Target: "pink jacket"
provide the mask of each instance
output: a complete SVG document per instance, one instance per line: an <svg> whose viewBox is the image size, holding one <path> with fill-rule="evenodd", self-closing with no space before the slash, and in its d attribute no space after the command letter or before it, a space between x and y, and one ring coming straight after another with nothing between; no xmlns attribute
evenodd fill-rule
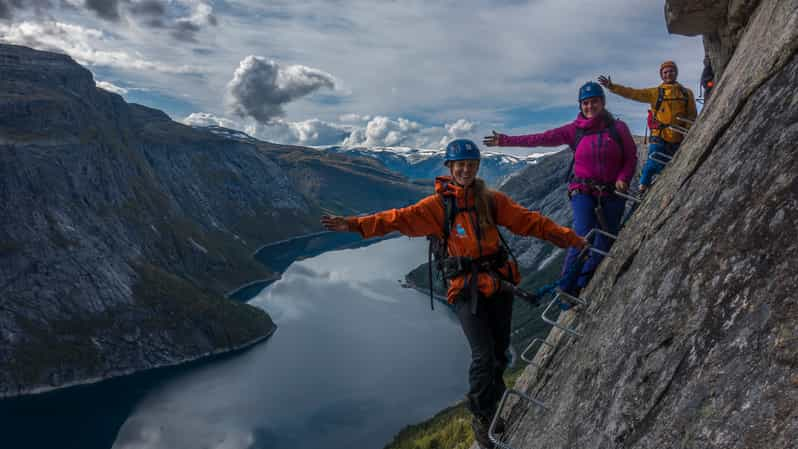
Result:
<svg viewBox="0 0 798 449"><path fill-rule="evenodd" d="M606 127L606 117L602 115L588 119L580 113L572 123L537 134L515 136L499 135L499 146L538 147L547 147L565 145L573 145L578 127L585 131L575 151L573 172L575 177L594 180L599 183L612 184L619 180L629 183L634 175L637 164L637 149L627 125L616 118L614 124L623 146L617 144ZM570 183L569 190L578 189L584 185L576 183Z"/></svg>

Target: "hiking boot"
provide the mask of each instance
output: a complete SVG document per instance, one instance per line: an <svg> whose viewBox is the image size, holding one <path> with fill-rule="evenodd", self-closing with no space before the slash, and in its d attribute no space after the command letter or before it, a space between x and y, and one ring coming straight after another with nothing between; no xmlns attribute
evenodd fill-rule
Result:
<svg viewBox="0 0 798 449"><path fill-rule="evenodd" d="M475 439L479 446L483 449L494 449L494 445L489 438L489 429L491 422L491 418L489 417L473 415L471 424Z"/></svg>

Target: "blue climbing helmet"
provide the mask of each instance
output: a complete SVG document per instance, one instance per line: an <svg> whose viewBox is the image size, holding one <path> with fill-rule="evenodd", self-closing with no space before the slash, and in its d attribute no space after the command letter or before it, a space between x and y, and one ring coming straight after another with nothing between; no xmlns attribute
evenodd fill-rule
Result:
<svg viewBox="0 0 798 449"><path fill-rule="evenodd" d="M605 100L605 94L603 89L600 84L590 81L581 86L579 90L578 100L580 103L585 99L593 97L600 97Z"/></svg>
<svg viewBox="0 0 798 449"><path fill-rule="evenodd" d="M478 146L473 141L466 139L457 139L448 143L446 147L446 152L444 160L444 164L450 161L465 160L480 160L480 152Z"/></svg>

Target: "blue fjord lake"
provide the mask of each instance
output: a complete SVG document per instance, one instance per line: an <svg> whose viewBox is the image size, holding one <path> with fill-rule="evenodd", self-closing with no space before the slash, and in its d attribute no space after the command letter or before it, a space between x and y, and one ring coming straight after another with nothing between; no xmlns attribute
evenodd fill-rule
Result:
<svg viewBox="0 0 798 449"><path fill-rule="evenodd" d="M453 313L440 302L431 312L427 295L399 285L405 274L426 260L426 240L402 238L383 240L365 247L327 252L290 264L281 277L248 302L267 311L279 327L266 342L236 355L82 387L3 404L0 413L11 433L3 436L8 448L57 447L135 449L260 449L383 448L403 426L420 421L461 399L467 387L468 347Z"/></svg>

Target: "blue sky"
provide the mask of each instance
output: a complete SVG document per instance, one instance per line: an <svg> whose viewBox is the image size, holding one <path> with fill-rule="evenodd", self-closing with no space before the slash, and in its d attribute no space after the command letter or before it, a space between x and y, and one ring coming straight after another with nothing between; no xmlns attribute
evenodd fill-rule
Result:
<svg viewBox="0 0 798 449"><path fill-rule="evenodd" d="M662 1L606 0L600 3L584 0L491 1L485 0L436 1L324 0L261 1L257 0L110 0L100 3L83 0L32 0L28 7L13 7L5 0L0 0L0 41L67 53L91 70L101 87L116 91L130 101L161 109L175 119L194 124L218 124L238 128L274 142L314 145L347 144L437 147L452 137L478 138L494 130L514 134L536 132L571 121L577 112L575 98L578 86L600 74L610 74L615 82L640 88L658 84L658 66L665 59L674 59L680 66L680 81L695 92L702 65L703 49L700 37L669 36L665 26ZM609 94L608 108L628 122L635 133L643 133L646 106Z"/></svg>

